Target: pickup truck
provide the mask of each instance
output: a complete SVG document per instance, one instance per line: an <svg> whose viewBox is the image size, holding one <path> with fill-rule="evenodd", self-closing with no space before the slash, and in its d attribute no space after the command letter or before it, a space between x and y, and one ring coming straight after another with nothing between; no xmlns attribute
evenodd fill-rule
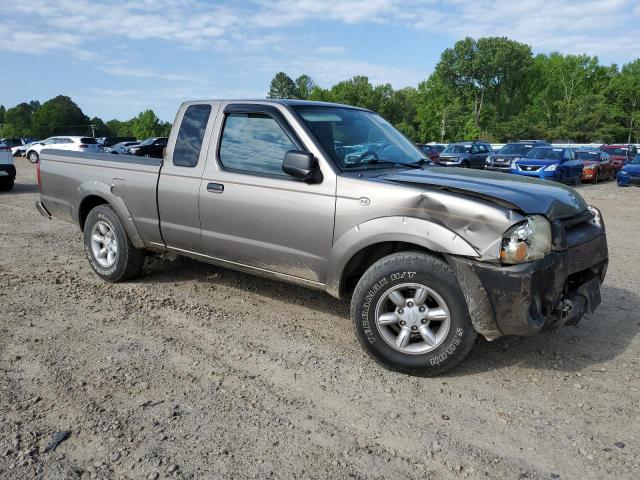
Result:
<svg viewBox="0 0 640 480"><path fill-rule="evenodd" d="M86 255L97 276L109 282L124 281L140 274L146 254L171 252L225 267L318 289L338 298L351 298L351 316L359 342L374 359L391 370L418 375L436 375L458 364L470 350L478 334L490 340L505 335L529 335L575 323L597 307L609 259L602 215L570 187L536 179L499 173L432 166L421 151L375 112L343 105L293 100L187 101L179 109L162 159L45 149L37 166L41 196L36 205L41 214L73 222L82 230Z"/></svg>

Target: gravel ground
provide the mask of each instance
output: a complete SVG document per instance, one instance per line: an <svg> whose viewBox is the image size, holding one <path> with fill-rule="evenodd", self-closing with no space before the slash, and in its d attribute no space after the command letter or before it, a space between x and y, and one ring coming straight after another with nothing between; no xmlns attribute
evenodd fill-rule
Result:
<svg viewBox="0 0 640 480"><path fill-rule="evenodd" d="M354 336L348 316L348 304L322 294L183 259L148 259L143 278L124 284L104 284L92 272L83 252L81 235L74 225L41 217L34 208L37 192L34 167L19 158L16 189L0 196L0 478L133 478L373 478L640 479L640 296L640 274L637 252L640 229L640 188L619 189L612 183L581 187L581 193L603 211L608 228L611 260L600 309L578 326L530 338L503 338L492 342L480 341L465 361L451 373L438 378L415 378L385 371L363 353ZM56 449L46 449L56 431L68 434Z"/></svg>

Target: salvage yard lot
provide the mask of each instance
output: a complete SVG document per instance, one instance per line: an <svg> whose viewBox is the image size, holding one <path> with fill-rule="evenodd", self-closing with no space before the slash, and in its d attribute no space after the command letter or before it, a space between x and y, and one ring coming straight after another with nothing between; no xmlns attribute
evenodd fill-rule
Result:
<svg viewBox="0 0 640 480"><path fill-rule="evenodd" d="M640 230L640 188L620 189L612 182L579 188L586 200L603 210L609 240L610 264L601 307L578 326L530 338L504 338L491 342L481 341L460 366L440 378L416 378L385 371L363 353L353 334L346 304L326 295L183 259L147 261L144 277L125 284L107 284L96 278L84 255L81 236L74 225L42 218L33 207L37 194L34 166L18 158L16 189L0 196L0 478L467 478L640 478L640 268L638 257ZM68 430L70 435L55 451L44 453L53 433Z"/></svg>

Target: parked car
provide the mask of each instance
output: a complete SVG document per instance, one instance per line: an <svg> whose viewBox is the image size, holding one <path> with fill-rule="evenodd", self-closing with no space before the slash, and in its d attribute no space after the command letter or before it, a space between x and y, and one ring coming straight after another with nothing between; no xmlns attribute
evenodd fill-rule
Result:
<svg viewBox="0 0 640 480"><path fill-rule="evenodd" d="M164 150L167 145L168 137L152 137L154 138L149 138L142 142L132 146L124 148L123 153L128 154L145 157L162 158L164 153Z"/></svg>
<svg viewBox="0 0 640 480"><path fill-rule="evenodd" d="M606 144L599 147L599 150L608 153L611 157L612 163L616 171L619 171L624 165L638 154L637 148L635 145L627 144Z"/></svg>
<svg viewBox="0 0 640 480"><path fill-rule="evenodd" d="M487 156L493 151L489 143L478 141L473 142L457 142L451 143L440 153L439 158L436 162L439 166L470 168L484 168L485 163Z"/></svg>
<svg viewBox="0 0 640 480"><path fill-rule="evenodd" d="M132 142L136 143L137 139L134 137L98 137L97 140L98 144L104 148L108 148L120 143L125 142Z"/></svg>
<svg viewBox="0 0 640 480"><path fill-rule="evenodd" d="M12 152L13 156L19 156L20 152L24 147L27 144L34 140L30 138L25 138L16 137L12 138L6 138L0 139L0 143L2 143L7 146L9 146Z"/></svg>
<svg viewBox="0 0 640 480"><path fill-rule="evenodd" d="M617 172L617 182L618 186L624 187L632 185L636 185L640 186L640 155L637 155Z"/></svg>
<svg viewBox="0 0 640 480"><path fill-rule="evenodd" d="M351 297L351 316L358 339L370 355L387 368L413 374L438 374L461 362L474 343L477 333L491 339L504 335L527 335L578 322L585 312L592 312L600 302L600 286L606 273L608 253L602 215L570 187L489 172L421 166L427 159L411 142L376 113L350 106L294 100L214 101L185 102L180 108L163 159L115 156L99 153L74 153L43 149L40 167L39 213L77 223L83 232L88 261L98 277L114 283L140 275L147 250L172 252L216 264L325 291L338 298ZM375 138L378 150L352 156ZM336 149L335 139L341 139L342 149Z"/></svg>
<svg viewBox="0 0 640 480"><path fill-rule="evenodd" d="M582 181L591 182L595 184L602 180L609 180L615 178L616 173L609 154L605 151L591 150L576 150L575 153L577 159L582 160L583 164Z"/></svg>
<svg viewBox="0 0 640 480"><path fill-rule="evenodd" d="M17 148L17 152L13 155L15 156L27 157L27 153L31 147L41 143L41 140L37 140L15 148Z"/></svg>
<svg viewBox="0 0 640 480"><path fill-rule="evenodd" d="M126 148L134 146L139 144L139 142L135 141L124 141L109 147L108 147L103 150L107 153L114 154L123 154Z"/></svg>
<svg viewBox="0 0 640 480"><path fill-rule="evenodd" d="M431 161L436 162L439 158L440 154L446 147L446 145L436 144L427 144L417 143L416 145Z"/></svg>
<svg viewBox="0 0 640 480"><path fill-rule="evenodd" d="M488 155L485 162L485 169L507 173L511 172L511 162L519 159L525 156L532 148L542 146L550 146L550 144L541 140L522 140L506 144L498 150Z"/></svg>
<svg viewBox="0 0 640 480"><path fill-rule="evenodd" d="M14 185L16 174L13 157L10 146L4 143L0 142L0 191L8 191L12 189Z"/></svg>
<svg viewBox="0 0 640 480"><path fill-rule="evenodd" d="M64 150L82 152L98 152L102 150L98 144L96 139L92 137L68 136L57 136L55 137L50 137L43 141L32 145L27 151L27 158L33 163L37 163L39 160L40 152L46 148L54 148L58 150Z"/></svg>
<svg viewBox="0 0 640 480"><path fill-rule="evenodd" d="M535 147L529 151L525 157L512 162L511 168L511 172L516 174L548 180L552 180L567 184L572 183L576 185L580 185L582 177L583 165L582 160L577 159L574 149L570 148L542 147Z"/></svg>

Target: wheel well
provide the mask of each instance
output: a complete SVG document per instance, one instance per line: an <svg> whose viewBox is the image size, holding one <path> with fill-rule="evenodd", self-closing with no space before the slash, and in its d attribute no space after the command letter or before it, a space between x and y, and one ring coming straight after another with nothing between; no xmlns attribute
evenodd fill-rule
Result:
<svg viewBox="0 0 640 480"><path fill-rule="evenodd" d="M422 246L406 242L383 242L370 245L357 252L346 264L341 276L340 289L340 296L350 296L353 292L359 280L369 267L382 258L391 254L406 251L417 251L434 253Z"/></svg>
<svg viewBox="0 0 640 480"><path fill-rule="evenodd" d="M80 205L79 210L79 225L81 230L83 231L85 222L88 215L91 210L96 207L103 204L108 204L108 201L101 197L96 195L90 195L83 199Z"/></svg>

